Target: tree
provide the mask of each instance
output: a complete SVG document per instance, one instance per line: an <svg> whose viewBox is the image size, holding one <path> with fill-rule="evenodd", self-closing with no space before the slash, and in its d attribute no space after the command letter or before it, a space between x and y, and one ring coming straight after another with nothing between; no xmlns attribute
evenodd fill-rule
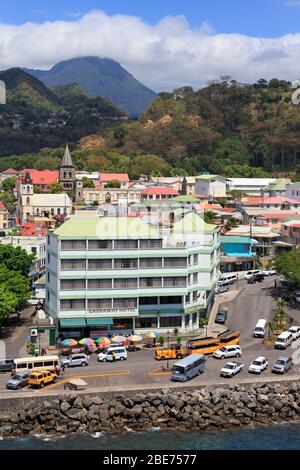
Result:
<svg viewBox="0 0 300 470"><path fill-rule="evenodd" d="M209 321L209 319L207 317L203 317L199 319L199 326L202 330L205 326L206 332L206 338L207 336L207 328Z"/></svg>
<svg viewBox="0 0 300 470"><path fill-rule="evenodd" d="M94 183L90 178L84 177L82 179L83 184L83 188L95 188L95 184Z"/></svg>
<svg viewBox="0 0 300 470"><path fill-rule="evenodd" d="M5 287L7 292L12 292L16 296L17 300L17 304L16 308L19 310L25 307L30 297L31 293L28 281L28 278L18 272L8 270L4 265L0 265L0 285Z"/></svg>
<svg viewBox="0 0 300 470"><path fill-rule="evenodd" d="M281 299L280 299L276 302L275 323L276 323L277 331L281 331L287 328L288 323L288 319L286 311L288 304L285 300Z"/></svg>
<svg viewBox="0 0 300 470"><path fill-rule="evenodd" d="M50 194L56 194L63 193L64 191L64 186L60 183L56 182L49 185L48 188Z"/></svg>
<svg viewBox="0 0 300 470"><path fill-rule="evenodd" d="M16 183L17 178L15 177L7 177L2 183L2 190L5 192L12 192L14 190Z"/></svg>
<svg viewBox="0 0 300 470"><path fill-rule="evenodd" d="M225 227L227 230L231 230L233 228L237 227L238 223L236 219L232 217L226 222Z"/></svg>
<svg viewBox="0 0 300 470"><path fill-rule="evenodd" d="M16 295L12 292L7 290L5 286L0 284L0 327L6 319L15 312L18 304L18 299Z"/></svg>
<svg viewBox="0 0 300 470"><path fill-rule="evenodd" d="M106 188L120 188L121 186L121 182L119 180L115 179L114 179L110 181L106 184Z"/></svg>
<svg viewBox="0 0 300 470"><path fill-rule="evenodd" d="M288 279L293 281L300 285L300 248L296 248L289 252L277 255L275 259L274 265L277 272L283 275Z"/></svg>
<svg viewBox="0 0 300 470"><path fill-rule="evenodd" d="M10 245L4 245L0 244L0 266L5 266L9 270L13 272L17 272L24 276L28 276L32 263L35 258L35 254L28 254L23 248L19 247L14 247Z"/></svg>
<svg viewBox="0 0 300 470"><path fill-rule="evenodd" d="M215 224L216 219L217 215L218 214L213 211L209 210L204 212L204 219L205 223L210 224Z"/></svg>

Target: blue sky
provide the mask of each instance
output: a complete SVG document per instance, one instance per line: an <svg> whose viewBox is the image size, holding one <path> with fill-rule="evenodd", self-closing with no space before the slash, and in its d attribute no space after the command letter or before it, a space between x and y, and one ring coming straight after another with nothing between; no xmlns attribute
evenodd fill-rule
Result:
<svg viewBox="0 0 300 470"><path fill-rule="evenodd" d="M109 15L120 14L132 15L140 17L152 25L167 15L184 15L189 23L195 28L207 20L217 33L240 33L252 36L269 37L275 37L290 33L295 33L299 31L300 17L300 1L294 0L144 0L20 0L10 0L1 4L0 18L3 23L16 24L21 24L28 21L37 22L51 21L59 19L69 20L76 19L77 15L81 15L95 9L102 10Z"/></svg>
<svg viewBox="0 0 300 470"><path fill-rule="evenodd" d="M114 59L143 83L156 91L168 90L187 85L198 88L221 75L229 75L242 82L252 83L260 78L270 79L275 77L292 81L300 79L300 0L43 0L2 0L0 12L0 71L12 67L24 67L46 69L63 60L90 55Z"/></svg>

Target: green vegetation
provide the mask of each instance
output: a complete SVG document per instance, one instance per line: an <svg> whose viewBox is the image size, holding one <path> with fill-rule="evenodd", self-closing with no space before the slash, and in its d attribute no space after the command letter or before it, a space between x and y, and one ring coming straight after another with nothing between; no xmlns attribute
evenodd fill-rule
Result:
<svg viewBox="0 0 300 470"><path fill-rule="evenodd" d="M28 276L31 264L33 262L35 255L29 255L25 250L20 247L15 248L10 245L0 245L0 326L3 322L3 321L16 311L25 307L27 302L30 297L30 288L28 280Z"/></svg>
<svg viewBox="0 0 300 470"><path fill-rule="evenodd" d="M293 281L300 285L300 247L293 250L279 255L275 259L274 266L277 272L283 275L288 279Z"/></svg>
<svg viewBox="0 0 300 470"><path fill-rule="evenodd" d="M60 162L65 142L69 141L74 162L79 170L119 173L128 173L131 178L136 178L142 174L169 176L197 175L206 172L232 177L267 177L271 175L288 176L293 179L300 175L299 153L300 145L300 108L291 103L292 88L290 82L274 79L269 82L262 79L251 85L239 83L227 77L213 82L203 89L195 91L190 87L183 87L171 93L160 93L138 120L124 121L119 110L104 98L88 98L76 84L50 90L33 77L27 82L46 99L63 110L49 118L49 113L43 106L38 113L32 108L28 93L25 107L19 100L0 108L4 112L10 109L26 118L19 127L5 116L5 122L0 120L1 151L3 156L0 160L0 171L9 167L20 168L57 168ZM15 69L13 75L22 73L22 80L28 81L28 75ZM235 201L243 195L233 191L231 196ZM8 83L9 90L15 86L13 81ZM96 118L100 113L104 118ZM48 127L42 127L46 121ZM32 120L34 124L28 125Z"/></svg>

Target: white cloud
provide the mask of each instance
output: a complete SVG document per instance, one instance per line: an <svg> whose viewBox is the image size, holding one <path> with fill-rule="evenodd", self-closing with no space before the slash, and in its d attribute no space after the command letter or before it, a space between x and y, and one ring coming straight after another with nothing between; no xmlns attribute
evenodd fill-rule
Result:
<svg viewBox="0 0 300 470"><path fill-rule="evenodd" d="M144 83L158 91L172 89L177 86L191 85L198 89L209 80L228 73L240 81L255 81L260 78L284 78L293 81L299 77L300 34L291 34L276 38L262 38L236 34L223 34L214 32L212 26L206 22L195 29L191 28L184 16L166 17L154 25L149 25L137 17L121 15L109 16L99 11L94 11L72 21L64 21L46 22L42 24L28 23L18 26L0 24L0 69L16 66L40 68L46 69L63 59L87 55L96 55L100 57L108 57L118 61L129 71Z"/></svg>

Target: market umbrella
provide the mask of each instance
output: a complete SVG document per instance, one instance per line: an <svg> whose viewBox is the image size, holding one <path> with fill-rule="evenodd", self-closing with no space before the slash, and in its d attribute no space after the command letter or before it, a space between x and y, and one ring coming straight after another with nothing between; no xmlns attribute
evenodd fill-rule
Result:
<svg viewBox="0 0 300 470"><path fill-rule="evenodd" d="M84 338L79 341L79 344L89 346L95 347L95 343L92 339L88 338Z"/></svg>
<svg viewBox="0 0 300 470"><path fill-rule="evenodd" d="M154 331L150 331L146 333L145 336L145 337L154 339L158 337L160 335L156 332Z"/></svg>
<svg viewBox="0 0 300 470"><path fill-rule="evenodd" d="M128 340L124 337L119 335L117 335L112 338L112 342L117 343L121 343L125 344L127 341Z"/></svg>
<svg viewBox="0 0 300 470"><path fill-rule="evenodd" d="M109 347L111 342L108 338L104 337L100 337L93 341L98 345L98 346L107 348L108 347Z"/></svg>
<svg viewBox="0 0 300 470"><path fill-rule="evenodd" d="M61 340L60 346L71 347L73 347L77 345L77 341L73 339L66 339L62 341Z"/></svg>
<svg viewBox="0 0 300 470"><path fill-rule="evenodd" d="M142 336L138 335L132 335L128 337L128 340L132 342L138 342L142 340L143 339Z"/></svg>

